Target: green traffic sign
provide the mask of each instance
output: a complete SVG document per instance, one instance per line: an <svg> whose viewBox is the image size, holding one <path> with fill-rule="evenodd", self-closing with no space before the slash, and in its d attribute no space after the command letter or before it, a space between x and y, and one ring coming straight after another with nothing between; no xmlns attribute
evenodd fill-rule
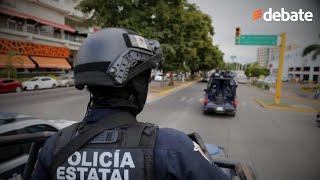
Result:
<svg viewBox="0 0 320 180"><path fill-rule="evenodd" d="M277 44L277 40L278 36L276 35L240 35L240 45L257 45L272 46L276 46Z"/></svg>

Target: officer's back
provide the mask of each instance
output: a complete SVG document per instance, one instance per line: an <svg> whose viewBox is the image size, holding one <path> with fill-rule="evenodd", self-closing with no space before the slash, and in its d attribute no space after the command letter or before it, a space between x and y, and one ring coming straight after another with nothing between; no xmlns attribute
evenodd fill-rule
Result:
<svg viewBox="0 0 320 180"><path fill-rule="evenodd" d="M162 51L159 42L143 38L130 31L116 28L107 28L99 31L90 36L82 45L75 60L75 85L77 89L83 89L86 85L90 92L90 101L88 105L87 112L82 122L75 124L60 131L46 141L39 155L32 179L116 179L122 180L151 179L227 179L229 178L215 165L208 160L199 149L197 145L182 132L167 128L159 128L154 124L136 122L136 115L142 111L146 100L149 80L152 68L158 68L163 62Z"/></svg>

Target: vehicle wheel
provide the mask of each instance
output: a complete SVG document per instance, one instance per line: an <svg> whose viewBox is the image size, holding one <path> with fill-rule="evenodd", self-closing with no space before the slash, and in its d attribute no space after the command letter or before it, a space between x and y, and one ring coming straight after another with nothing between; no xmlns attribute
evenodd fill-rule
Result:
<svg viewBox="0 0 320 180"><path fill-rule="evenodd" d="M35 85L34 88L34 90L39 90L39 89L38 85Z"/></svg>
<svg viewBox="0 0 320 180"><path fill-rule="evenodd" d="M231 116L234 117L236 116L236 112L234 112L230 113Z"/></svg>
<svg viewBox="0 0 320 180"><path fill-rule="evenodd" d="M16 87L15 91L18 93L22 91L22 88L20 87Z"/></svg>
<svg viewBox="0 0 320 180"><path fill-rule="evenodd" d="M52 87L52 89L55 89L56 88L56 84L53 84Z"/></svg>
<svg viewBox="0 0 320 180"><path fill-rule="evenodd" d="M70 84L68 83L67 82L66 87L70 87Z"/></svg>

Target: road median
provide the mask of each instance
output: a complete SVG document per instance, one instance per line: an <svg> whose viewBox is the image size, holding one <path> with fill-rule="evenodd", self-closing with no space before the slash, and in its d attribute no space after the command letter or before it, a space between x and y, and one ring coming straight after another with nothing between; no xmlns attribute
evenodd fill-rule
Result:
<svg viewBox="0 0 320 180"><path fill-rule="evenodd" d="M301 97L295 96L291 95L293 96L288 96L284 95L281 97L289 100L301 101L304 102L315 103L320 104L320 99L313 99ZM264 91L266 94L274 96L274 93L273 93L269 91Z"/></svg>
<svg viewBox="0 0 320 180"><path fill-rule="evenodd" d="M185 82L175 82L175 85L171 86L167 85L159 86L151 86L149 89L150 95L148 97L148 101L153 101L160 98L168 95L179 90L180 90L193 84L198 81L189 81Z"/></svg>

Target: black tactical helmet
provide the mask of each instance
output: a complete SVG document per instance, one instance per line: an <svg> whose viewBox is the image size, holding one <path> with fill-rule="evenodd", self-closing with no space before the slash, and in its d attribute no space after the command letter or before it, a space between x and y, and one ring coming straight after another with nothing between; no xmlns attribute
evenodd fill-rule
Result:
<svg viewBox="0 0 320 180"><path fill-rule="evenodd" d="M121 87L133 78L149 69L157 68L163 64L163 57L162 50L158 41L144 38L129 30L117 28L106 28L100 30L89 36L82 44L75 59L75 66L74 70L75 80L75 87L81 91L85 85L90 86L100 86Z"/></svg>

